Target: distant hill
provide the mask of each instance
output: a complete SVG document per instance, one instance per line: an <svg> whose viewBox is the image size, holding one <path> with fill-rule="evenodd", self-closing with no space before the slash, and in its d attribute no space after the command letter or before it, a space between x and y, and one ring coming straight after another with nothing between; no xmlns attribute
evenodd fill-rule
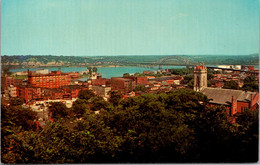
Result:
<svg viewBox="0 0 260 165"><path fill-rule="evenodd" d="M232 55L228 55L224 56L225 55L132 55L134 56L129 55L125 56L126 55L116 56L92 56L94 57L86 56L65 56L43 55L23 55L7 56L5 55L1 57L1 62L2 66L6 67L7 66L12 68L29 67L40 67L63 66L82 66L97 65L101 66L114 65L121 65L132 66L140 64L154 64L177 65L193 65L203 62L207 65L215 65L224 64L229 65L227 64L234 65L259 65L259 54L252 54L250 55L240 55L236 56Z"/></svg>

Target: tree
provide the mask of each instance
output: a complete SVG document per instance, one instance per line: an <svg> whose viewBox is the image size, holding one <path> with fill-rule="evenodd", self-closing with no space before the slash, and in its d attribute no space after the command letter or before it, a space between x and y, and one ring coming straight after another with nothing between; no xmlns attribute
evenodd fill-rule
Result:
<svg viewBox="0 0 260 165"><path fill-rule="evenodd" d="M181 83L184 84L188 84L190 81L194 79L194 76L192 75L188 75L184 76L184 81L183 79Z"/></svg>
<svg viewBox="0 0 260 165"><path fill-rule="evenodd" d="M129 73L125 73L124 72L123 77L129 77L131 75Z"/></svg>
<svg viewBox="0 0 260 165"><path fill-rule="evenodd" d="M77 99L74 103L73 101L72 110L76 116L77 117L83 117L83 116L89 109L88 102L86 100L82 99Z"/></svg>
<svg viewBox="0 0 260 165"><path fill-rule="evenodd" d="M49 112L52 118L56 120L58 120L60 118L64 118L68 116L69 112L65 104L64 104L60 102L53 102L49 107Z"/></svg>
<svg viewBox="0 0 260 165"><path fill-rule="evenodd" d="M88 100L96 95L94 93L92 90L81 90L78 95L78 98Z"/></svg>
<svg viewBox="0 0 260 165"><path fill-rule="evenodd" d="M247 76L244 80L245 85L247 83L255 83L256 80L255 76Z"/></svg>
<svg viewBox="0 0 260 165"><path fill-rule="evenodd" d="M133 90L133 91L137 91L146 92L147 90L147 88L143 85L137 85Z"/></svg>
<svg viewBox="0 0 260 165"><path fill-rule="evenodd" d="M255 76L249 76L244 79L244 84L242 88L243 90L250 91L258 91L259 87L259 86L256 82Z"/></svg>
<svg viewBox="0 0 260 165"><path fill-rule="evenodd" d="M115 106L119 105L119 103L122 97L122 94L117 91L109 91L108 95L109 94L110 95L109 102L112 103L113 106Z"/></svg>
<svg viewBox="0 0 260 165"><path fill-rule="evenodd" d="M213 73L207 73L207 80L211 80L213 77L214 79L214 77Z"/></svg>
<svg viewBox="0 0 260 165"><path fill-rule="evenodd" d="M10 73L10 68L8 67L3 67L2 69L3 75L8 75L9 77L12 73L11 71Z"/></svg>
<svg viewBox="0 0 260 165"><path fill-rule="evenodd" d="M92 67L87 67L88 71L89 71L89 75L92 76Z"/></svg>
<svg viewBox="0 0 260 165"><path fill-rule="evenodd" d="M224 84L223 88L228 89L238 89L239 87L237 82L232 80L230 81L226 81Z"/></svg>
<svg viewBox="0 0 260 165"><path fill-rule="evenodd" d="M93 67L93 72L96 73L98 69L95 67Z"/></svg>
<svg viewBox="0 0 260 165"><path fill-rule="evenodd" d="M10 105L13 106L18 106L24 104L24 99L20 98L11 98Z"/></svg>
<svg viewBox="0 0 260 165"><path fill-rule="evenodd" d="M109 103L102 98L104 97L97 96L99 97L94 97L92 101L91 100L92 105L91 110L97 111L103 109L105 110L108 109L109 105Z"/></svg>

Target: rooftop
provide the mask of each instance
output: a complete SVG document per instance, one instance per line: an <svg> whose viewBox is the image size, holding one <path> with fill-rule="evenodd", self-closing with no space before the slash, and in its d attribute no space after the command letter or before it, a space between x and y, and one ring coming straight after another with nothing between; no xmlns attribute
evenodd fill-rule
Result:
<svg viewBox="0 0 260 165"><path fill-rule="evenodd" d="M211 88L207 87L209 88L204 88L200 91L208 97L208 99L214 99L211 101L210 102L218 104L230 105L226 102L231 102L232 100L232 96L234 96L234 99L240 101L247 102L251 101L251 94L256 95L256 92L248 92L240 90L225 89L219 88Z"/></svg>

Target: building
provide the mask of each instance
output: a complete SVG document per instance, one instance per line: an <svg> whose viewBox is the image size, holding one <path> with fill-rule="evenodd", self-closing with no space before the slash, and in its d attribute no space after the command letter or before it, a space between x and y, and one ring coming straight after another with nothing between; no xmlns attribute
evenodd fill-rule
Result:
<svg viewBox="0 0 260 165"><path fill-rule="evenodd" d="M37 74L48 74L49 72L49 70L47 69L38 69L34 72Z"/></svg>
<svg viewBox="0 0 260 165"><path fill-rule="evenodd" d="M200 91L204 88L207 87L207 67L204 66L204 64L200 65L199 65L194 68L194 90L196 91Z"/></svg>
<svg viewBox="0 0 260 165"><path fill-rule="evenodd" d="M17 88L15 86L11 85L8 87L8 92L11 98L12 97L17 97Z"/></svg>
<svg viewBox="0 0 260 165"><path fill-rule="evenodd" d="M1 76L1 88L4 89L8 88L10 85L14 85L15 84L14 79L14 77L12 77L5 75L6 76Z"/></svg>
<svg viewBox="0 0 260 165"><path fill-rule="evenodd" d="M140 77L130 76L128 77L123 77L129 79L130 79L136 82L134 83L137 85L144 85L148 84L148 78L146 77Z"/></svg>
<svg viewBox="0 0 260 165"><path fill-rule="evenodd" d="M69 75L65 73L61 73L61 71L52 71L51 73L47 74L33 74L30 72L29 71L28 78L28 84L35 87L50 88L58 88L65 85L69 85Z"/></svg>
<svg viewBox="0 0 260 165"><path fill-rule="evenodd" d="M26 103L30 101L31 100L43 99L43 95L42 90L40 87L34 87L30 85L17 85L17 97L23 98L24 99Z"/></svg>
<svg viewBox="0 0 260 165"><path fill-rule="evenodd" d="M128 78L118 77L112 77L111 80L111 90L117 90L124 94L126 94L132 91L133 91L133 90L135 87L136 86L136 82L133 80Z"/></svg>
<svg viewBox="0 0 260 165"><path fill-rule="evenodd" d="M111 91L111 87L101 86L92 86L93 91L98 95L103 97L107 97L108 99L109 95L108 92Z"/></svg>
<svg viewBox="0 0 260 165"><path fill-rule="evenodd" d="M64 89L64 93L67 93L65 94L70 95L70 98L77 98L80 91L83 90L87 90L88 88L87 86L81 85L66 85L68 86L63 86L62 89Z"/></svg>
<svg viewBox="0 0 260 165"><path fill-rule="evenodd" d="M227 113L231 116L237 113L243 112L246 109L256 109L254 108L258 107L259 101L259 93L257 92L248 92L240 90L223 89L219 88L212 88L206 87L208 88L204 88L199 92L201 92L208 97L209 100L210 98L209 104L212 106L221 105L226 106L229 112Z"/></svg>
<svg viewBox="0 0 260 165"><path fill-rule="evenodd" d="M91 80L91 84L94 86L99 86L103 85L108 86L111 84L111 80L110 79L102 78L102 76L97 76L97 79L93 79Z"/></svg>
<svg viewBox="0 0 260 165"><path fill-rule="evenodd" d="M254 70L254 66L250 65L242 65L242 68L240 69L248 71L253 71Z"/></svg>
<svg viewBox="0 0 260 165"><path fill-rule="evenodd" d="M196 66L194 69L194 90L202 93L207 96L208 99L210 100L209 103L210 106L216 106L220 105L225 106L228 110L228 114L231 116L235 115L234 114L243 112L246 109L255 109L259 107L259 93L257 92L248 92L240 90L225 89L219 88L213 88L207 87L207 68L203 65L199 65L201 66ZM218 85L216 81L216 87L221 87L221 85Z"/></svg>

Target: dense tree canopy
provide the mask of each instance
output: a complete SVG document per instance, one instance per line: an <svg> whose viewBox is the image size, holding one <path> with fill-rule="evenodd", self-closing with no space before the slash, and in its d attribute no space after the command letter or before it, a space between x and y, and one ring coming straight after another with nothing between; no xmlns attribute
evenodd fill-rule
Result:
<svg viewBox="0 0 260 165"><path fill-rule="evenodd" d="M77 99L74 103L73 101L72 110L77 117L83 117L85 113L89 110L88 102L86 100L82 99Z"/></svg>
<svg viewBox="0 0 260 165"><path fill-rule="evenodd" d="M226 81L224 84L223 88L230 89L238 89L239 87L237 82L233 80L229 81Z"/></svg>
<svg viewBox="0 0 260 165"><path fill-rule="evenodd" d="M60 118L64 118L68 116L69 114L69 112L65 104L64 104L60 102L53 102L49 107L49 113L52 118L56 120L58 120Z"/></svg>
<svg viewBox="0 0 260 165"><path fill-rule="evenodd" d="M242 88L243 90L250 91L258 91L259 87L260 86L256 83L256 79L255 76L249 76L244 79L244 84Z"/></svg>
<svg viewBox="0 0 260 165"><path fill-rule="evenodd" d="M89 100L91 98L95 96L94 92L91 90L81 90L78 95L78 98L81 99Z"/></svg>
<svg viewBox="0 0 260 165"><path fill-rule="evenodd" d="M122 163L164 163L171 162L175 163L186 162L256 162L258 158L258 111L251 111L247 110L237 117L237 123L231 123L224 107L217 107L211 108L207 106L208 98L204 95L189 89L181 89L166 93L156 94L147 94L121 100L118 93L114 93L116 96L116 102L106 102L107 108L102 107L103 98L94 97L89 100L77 100L72 108L72 113L83 115L81 120L64 115L66 118L58 118L53 122L46 122L46 126L38 130L23 124L25 120L35 120L30 110L20 109L19 106L13 106L7 107L2 105L2 162L7 163ZM89 110L86 114L83 110L87 109L87 104L97 105L98 109L103 109L98 115ZM54 107L60 106L64 111L63 105L58 105ZM24 117L20 120L21 114L22 112ZM85 106L81 110L80 105Z"/></svg>
<svg viewBox="0 0 260 165"><path fill-rule="evenodd" d="M20 98L11 98L10 103L11 106L18 106L24 104L24 99Z"/></svg>

